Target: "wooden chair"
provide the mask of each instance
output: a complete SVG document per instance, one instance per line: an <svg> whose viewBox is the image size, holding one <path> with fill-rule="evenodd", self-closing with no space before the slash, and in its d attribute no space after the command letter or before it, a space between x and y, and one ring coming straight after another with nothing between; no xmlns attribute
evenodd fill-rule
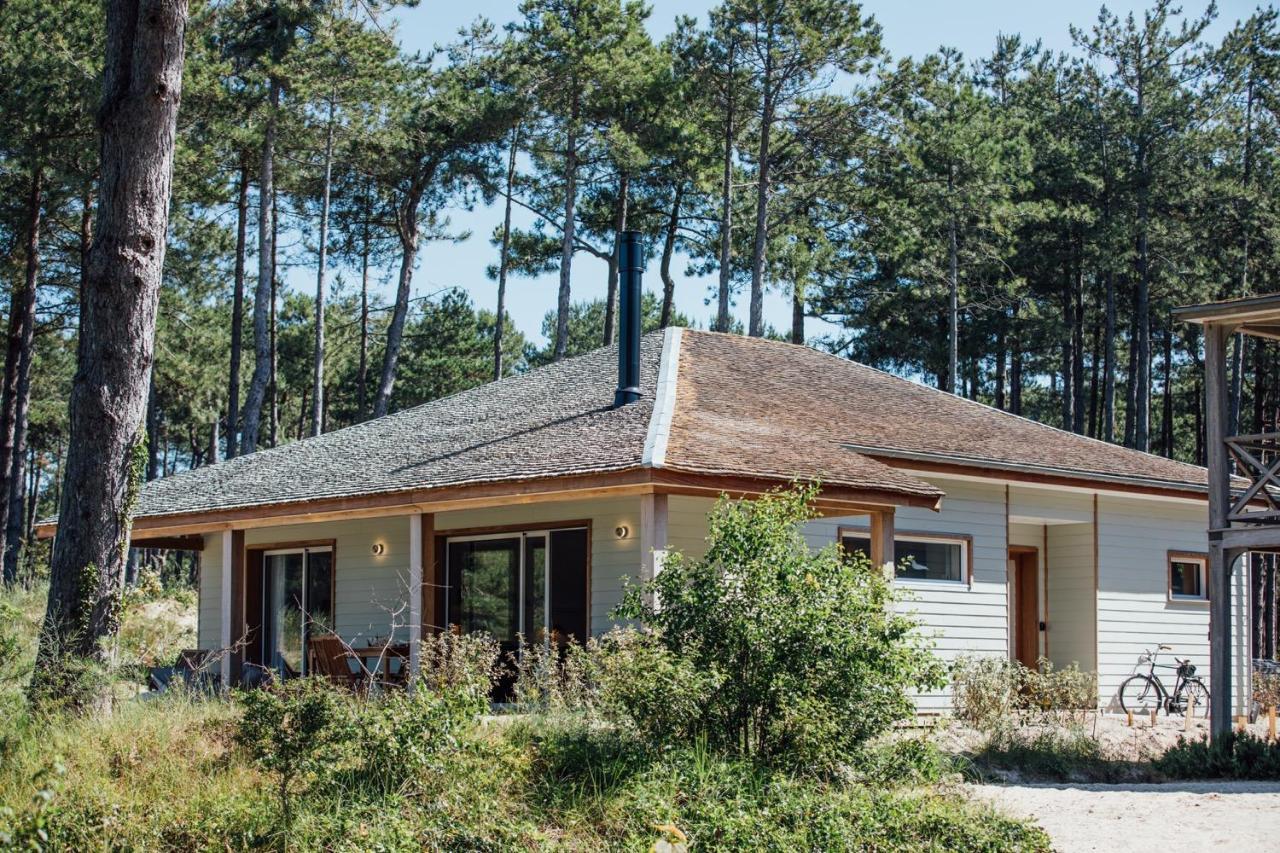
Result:
<svg viewBox="0 0 1280 853"><path fill-rule="evenodd" d="M310 660L313 672L317 675L328 679L331 683L355 690L360 689L368 680L362 663L356 656L352 655L340 639L334 635L325 635L311 638L309 642ZM351 665L353 661L356 666L354 670Z"/></svg>

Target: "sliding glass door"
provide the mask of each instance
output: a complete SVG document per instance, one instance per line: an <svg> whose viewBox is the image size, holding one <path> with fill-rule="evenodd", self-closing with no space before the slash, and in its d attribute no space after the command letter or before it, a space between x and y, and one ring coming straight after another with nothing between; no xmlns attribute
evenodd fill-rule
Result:
<svg viewBox="0 0 1280 853"><path fill-rule="evenodd" d="M446 550L446 571L447 585L446 622L464 632L483 631L493 635L506 650L515 650L520 635L528 642L544 642L553 637L563 644L571 637L581 641L587 637L587 529L572 528L449 538Z"/></svg>
<svg viewBox="0 0 1280 853"><path fill-rule="evenodd" d="M264 554L263 569L263 663L283 679L306 674L308 665L306 651L309 638L333 629L333 551L328 547L269 551Z"/></svg>

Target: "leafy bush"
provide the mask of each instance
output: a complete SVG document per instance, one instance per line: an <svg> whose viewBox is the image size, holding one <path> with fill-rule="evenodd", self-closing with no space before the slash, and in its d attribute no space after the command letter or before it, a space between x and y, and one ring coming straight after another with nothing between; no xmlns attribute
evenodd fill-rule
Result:
<svg viewBox="0 0 1280 853"><path fill-rule="evenodd" d="M292 796L297 783L322 774L331 768L348 738L346 706L336 690L322 679L306 678L292 680L268 689L252 690L239 694L243 710L235 738L260 768L276 777L276 789L285 827L290 827L292 815Z"/></svg>
<svg viewBox="0 0 1280 853"><path fill-rule="evenodd" d="M951 664L952 700L956 717L983 731L1003 727L1016 712L1033 712L1053 715L1065 723L1096 704L1096 673L1081 671L1075 663L1059 671L1048 658L1039 658L1037 670L1032 670L1015 661L1003 657L963 654Z"/></svg>
<svg viewBox="0 0 1280 853"><path fill-rule="evenodd" d="M501 674L500 649L496 640L487 634L480 632L464 634L444 632L424 637L420 645L420 687L436 692L455 691L475 702L487 705L492 688Z"/></svg>
<svg viewBox="0 0 1280 853"><path fill-rule="evenodd" d="M1225 779L1280 780L1280 744L1270 742L1248 733L1236 732L1210 742L1204 739L1189 740L1180 736L1177 743L1152 762L1157 771L1168 778L1187 779L1221 778Z"/></svg>
<svg viewBox="0 0 1280 853"><path fill-rule="evenodd" d="M460 736L468 729L484 706L464 689L452 688L441 691L418 690L413 693L395 691L361 700L351 699L351 724L347 732L353 754L350 769L343 775L353 785L385 795L442 770L442 754L458 747Z"/></svg>
<svg viewBox="0 0 1280 853"><path fill-rule="evenodd" d="M1075 662L1062 669L1055 669L1052 661L1042 657L1038 662L1038 669L1030 670L1017 663L1021 673L1021 689L1017 707L1056 715L1060 719L1076 717L1088 709L1096 707L1097 678L1095 673L1082 671Z"/></svg>
<svg viewBox="0 0 1280 853"><path fill-rule="evenodd" d="M515 674L513 697L515 707L522 712L560 713L565 712L589 712L594 710L598 699L595 678L600 647L594 638L589 638L585 644L571 642L561 646L549 643L525 643L522 637L519 652L509 656L508 666Z"/></svg>
<svg viewBox="0 0 1280 853"><path fill-rule="evenodd" d="M1012 715L1017 703L1022 680L1020 664L1007 658L965 654L958 657L951 665L952 697L953 711L957 718L979 729L989 729L1000 725Z"/></svg>
<svg viewBox="0 0 1280 853"><path fill-rule="evenodd" d="M607 718L628 726L650 742L659 744L670 741L689 743L701 732L702 713L719 687L720 675L697 669L691 661L676 654L660 642L656 636L629 629L616 629L603 638L593 659L601 709Z"/></svg>
<svg viewBox="0 0 1280 853"><path fill-rule="evenodd" d="M1280 708L1280 673L1263 671L1255 669L1252 675L1253 701L1258 708L1264 711L1268 708Z"/></svg>
<svg viewBox="0 0 1280 853"><path fill-rule="evenodd" d="M913 619L895 611L895 594L882 573L859 554L847 559L836 546L812 553L799 527L810 518L817 487L798 487L751 501L721 500L710 515L707 553L698 561L670 554L657 578L642 588L630 588L615 616L640 620L655 630L659 641L672 656L668 675L697 673L696 684L661 684L663 690L695 690L693 724L716 749L825 774L863 743L914 711L907 689L941 686L942 670ZM655 702L644 705L661 712Z"/></svg>
<svg viewBox="0 0 1280 853"><path fill-rule="evenodd" d="M1048 850L1048 839L1033 825L1007 818L955 795L826 782L773 769L721 753L701 741L658 748L582 723L546 725L532 720L512 737L526 737L535 759L529 784L535 807L546 825L574 828L570 846L585 849L651 849L659 833L672 837L668 827L678 828L693 850L862 850L893 851Z"/></svg>
<svg viewBox="0 0 1280 853"><path fill-rule="evenodd" d="M1078 726L1047 728L1029 732L1007 727L998 727L989 734L984 744L974 757L974 763L978 770L1006 770L1016 772L1020 777L1043 780L1085 782L1117 782L1144 777L1143 768L1109 755L1100 742Z"/></svg>

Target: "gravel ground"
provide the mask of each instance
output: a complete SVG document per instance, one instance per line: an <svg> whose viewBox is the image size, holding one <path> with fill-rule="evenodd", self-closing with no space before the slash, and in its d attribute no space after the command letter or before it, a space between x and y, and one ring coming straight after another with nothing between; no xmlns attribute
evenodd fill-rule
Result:
<svg viewBox="0 0 1280 853"><path fill-rule="evenodd" d="M985 800L1012 816L1032 818L1048 832L1058 853L1150 851L1165 849L1188 853L1219 850L1252 851L1280 850L1280 782L1200 782L1188 783L1108 785L967 785L975 798Z"/></svg>

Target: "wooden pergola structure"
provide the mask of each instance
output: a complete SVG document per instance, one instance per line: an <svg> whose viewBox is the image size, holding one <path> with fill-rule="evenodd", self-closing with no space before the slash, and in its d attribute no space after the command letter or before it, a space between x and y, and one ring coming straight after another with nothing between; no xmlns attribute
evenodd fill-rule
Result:
<svg viewBox="0 0 1280 853"><path fill-rule="evenodd" d="M1280 432L1229 435L1229 406L1228 347L1232 335L1239 334L1280 341L1280 293L1183 307L1173 310L1176 318L1204 326L1206 426L1209 524L1208 588L1210 615L1210 719L1212 737L1230 734L1232 724L1230 576L1238 560L1248 552L1280 551ZM1233 490L1233 473L1238 482Z"/></svg>

